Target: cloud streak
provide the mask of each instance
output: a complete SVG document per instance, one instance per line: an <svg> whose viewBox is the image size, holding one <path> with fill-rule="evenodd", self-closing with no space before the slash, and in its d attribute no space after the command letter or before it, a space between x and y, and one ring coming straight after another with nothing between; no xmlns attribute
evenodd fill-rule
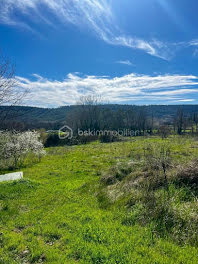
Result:
<svg viewBox="0 0 198 264"><path fill-rule="evenodd" d="M153 56L168 60L172 57L171 51L166 44L157 40L153 40L147 41L136 37L124 35L116 22L112 9L112 1L108 0L59 0L61 1L53 0L11 0L1 0L0 13L0 23L16 26L21 26L31 30L35 30L26 22L30 20L38 23L42 22L54 26L53 19L46 15L48 13L65 25L69 23L81 28L87 29L88 28L99 38L109 44L127 47L133 49L139 49ZM20 12L23 17L28 17L25 22L16 17L16 12ZM44 9L46 13L42 13Z"/></svg>
<svg viewBox="0 0 198 264"><path fill-rule="evenodd" d="M24 103L28 105L46 107L54 107L75 104L79 97L85 95L93 95L93 94L101 96L106 101L112 103L132 103L141 102L145 103L155 101L163 103L180 102L186 102L194 100L194 95L198 93L198 77L190 75L162 75L156 76L140 75L132 73L121 77L116 77L112 78L108 77L90 76L78 76L80 75L69 73L65 79L61 81L55 80L49 80L39 75L35 74L33 75L35 79L33 80L21 77L16 77L19 89L29 89L31 94L26 98Z"/></svg>
<svg viewBox="0 0 198 264"><path fill-rule="evenodd" d="M116 61L117 64L121 64L131 66L135 66L131 61L127 60L119 60L121 61Z"/></svg>

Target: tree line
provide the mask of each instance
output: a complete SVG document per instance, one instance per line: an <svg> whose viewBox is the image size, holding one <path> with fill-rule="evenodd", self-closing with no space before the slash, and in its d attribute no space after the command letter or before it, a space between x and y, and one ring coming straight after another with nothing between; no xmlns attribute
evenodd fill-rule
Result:
<svg viewBox="0 0 198 264"><path fill-rule="evenodd" d="M68 114L66 118L65 123L70 126L75 133L79 129L84 131L89 130L122 130L127 129L135 131L139 131L139 135L152 134L157 132L166 133L173 133L181 135L183 133L189 131L192 133L198 133L198 112L185 112L182 106L178 106L176 111L174 115L166 119L160 118L156 118L154 111L148 111L148 106L133 106L113 107L106 105L102 103L101 99L96 96L84 96L77 102L77 106Z"/></svg>

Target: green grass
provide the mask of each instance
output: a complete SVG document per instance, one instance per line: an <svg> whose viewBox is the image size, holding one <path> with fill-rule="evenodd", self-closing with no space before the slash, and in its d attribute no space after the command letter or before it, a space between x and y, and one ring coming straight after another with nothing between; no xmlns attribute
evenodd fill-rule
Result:
<svg viewBox="0 0 198 264"><path fill-rule="evenodd" d="M18 182L0 183L0 263L4 264L21 263L52 263L56 264L69 263L124 263L147 263L154 264L160 263L167 264L176 263L180 264L197 263L198 255L198 250L195 246L188 244L180 244L167 236L161 237L154 234L151 224L140 225L137 220L130 222L130 212L126 209L124 200L113 203L109 200L102 188L100 182L101 174L117 163L140 157L144 154L144 147L149 143L155 144L163 141L158 138L138 138L130 141L107 144L102 144L97 142L86 145L67 147L51 148L47 150L48 154L39 164L24 167L24 180ZM171 146L175 162L185 162L198 155L198 143L192 138L176 138L167 140ZM180 197L185 200L185 194Z"/></svg>

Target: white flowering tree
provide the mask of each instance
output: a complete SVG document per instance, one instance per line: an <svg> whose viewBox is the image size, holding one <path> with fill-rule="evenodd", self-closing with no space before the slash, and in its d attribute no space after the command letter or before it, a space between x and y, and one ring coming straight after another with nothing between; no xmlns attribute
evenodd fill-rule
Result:
<svg viewBox="0 0 198 264"><path fill-rule="evenodd" d="M15 132L2 132L0 136L1 140L0 141L0 146L1 150L0 153L1 159L8 160L12 161L11 162L13 167L18 167L22 165L27 155L31 153L38 157L39 159L46 154L43 144L38 140L40 136L38 132L32 131L21 132L17 132L13 131Z"/></svg>

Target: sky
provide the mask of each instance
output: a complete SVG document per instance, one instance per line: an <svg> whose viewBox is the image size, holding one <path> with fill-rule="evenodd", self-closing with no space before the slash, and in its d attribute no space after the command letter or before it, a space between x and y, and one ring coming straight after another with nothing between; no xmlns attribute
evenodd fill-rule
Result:
<svg viewBox="0 0 198 264"><path fill-rule="evenodd" d="M0 0L0 51L10 59L15 66L15 72L18 90L28 89L28 95L24 98L23 105L46 107L56 107L75 104L81 96L94 95L100 96L103 102L125 104L198 104L198 98L198 4L197 0L85 0Z"/></svg>

